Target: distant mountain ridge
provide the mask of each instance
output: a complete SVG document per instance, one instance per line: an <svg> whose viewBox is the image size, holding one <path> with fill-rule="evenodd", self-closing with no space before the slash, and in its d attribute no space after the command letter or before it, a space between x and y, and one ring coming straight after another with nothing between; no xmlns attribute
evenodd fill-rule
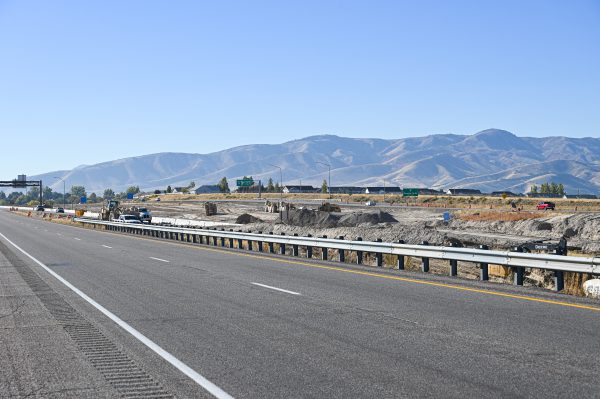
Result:
<svg viewBox="0 0 600 399"><path fill-rule="evenodd" d="M192 180L198 185L216 183L225 175L230 181L230 187L235 185L235 179L247 175L266 181L271 176L275 182L279 180L279 170L270 165L282 166L284 184L311 184L319 186L327 174L327 167L318 162L331 164L331 185L383 185L384 179L386 185L440 188L478 188L484 191L507 190L524 193L531 185L551 181L564 184L568 193L591 193L600 195L600 138L547 137L543 138L519 137L505 130L489 129L472 135L443 134L391 140L372 138L349 138L332 135L312 136L279 144L260 144L240 146L208 154L178 153L159 153L82 166L69 171L55 171L32 177L51 183L54 190L61 191L63 185L52 177L59 176L66 179L68 186L83 185L90 192L102 193L107 187L119 192L134 184L144 190L163 189L167 186L185 186Z"/></svg>

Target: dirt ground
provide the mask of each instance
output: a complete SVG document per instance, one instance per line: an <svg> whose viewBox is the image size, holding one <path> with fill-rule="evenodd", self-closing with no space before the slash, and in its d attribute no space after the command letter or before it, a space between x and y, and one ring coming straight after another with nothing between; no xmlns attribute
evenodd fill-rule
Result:
<svg viewBox="0 0 600 399"><path fill-rule="evenodd" d="M475 246L483 244L495 249L508 249L525 242L537 240L558 240L565 235L572 251L593 256L600 254L600 213L594 212L537 211L519 212L488 210L449 210L442 208L405 207L394 205L382 207L342 207L342 212L338 215L345 223L330 223L329 218L319 217L300 223L289 213L269 213L264 211L264 202L217 202L218 214L205 217L203 201L164 201L145 203L156 217L168 217L228 223L235 223L240 215L250 215L245 218L254 222L240 225L240 229L247 230L291 234L336 237L343 236L347 239L361 237L365 240L381 239L385 242L394 242L400 240L414 244L426 241L433 245L441 245L457 241L466 246ZM312 209L316 210L320 202L308 205L295 204L296 208ZM366 217L380 211L386 214L378 218ZM443 221L444 212L450 212L450 221ZM384 223L372 223L382 219Z"/></svg>

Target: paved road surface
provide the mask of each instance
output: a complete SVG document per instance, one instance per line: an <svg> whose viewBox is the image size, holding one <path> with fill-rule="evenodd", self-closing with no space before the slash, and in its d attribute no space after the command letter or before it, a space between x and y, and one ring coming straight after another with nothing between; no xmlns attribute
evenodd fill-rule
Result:
<svg viewBox="0 0 600 399"><path fill-rule="evenodd" d="M382 272L376 276L359 274L369 268L314 262L168 242L72 227L0 212L0 233L186 365L235 398L269 398L526 397L600 397L600 304L534 289L520 288L394 271ZM71 305L168 391L179 397L209 396L203 389L65 287L0 237L0 243L20 258ZM485 292L460 290L455 287L476 288ZM408 277L406 281L389 277ZM525 294L529 299L513 297Z"/></svg>

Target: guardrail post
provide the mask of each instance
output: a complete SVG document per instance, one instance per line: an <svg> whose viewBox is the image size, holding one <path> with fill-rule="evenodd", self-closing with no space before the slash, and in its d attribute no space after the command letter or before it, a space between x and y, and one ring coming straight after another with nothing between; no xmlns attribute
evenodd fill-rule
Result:
<svg viewBox="0 0 600 399"><path fill-rule="evenodd" d="M293 244L292 247L292 255L296 257L299 256L299 246L297 244ZM293 234L294 237L298 237L298 234L296 233Z"/></svg>
<svg viewBox="0 0 600 399"><path fill-rule="evenodd" d="M279 251L280 255L285 255L286 251L286 247L284 243L281 243L280 246ZM285 232L281 232L281 235L284 236L286 235Z"/></svg>
<svg viewBox="0 0 600 399"><path fill-rule="evenodd" d="M220 238L221 243L221 247L225 247L225 237L223 236L221 237ZM223 232L226 230L223 228L220 230Z"/></svg>
<svg viewBox="0 0 600 399"><path fill-rule="evenodd" d="M307 258L310 259L313 257L313 247L311 246L307 246L306 249ZM309 238L313 236L310 234L307 235L308 239Z"/></svg>
<svg viewBox="0 0 600 399"><path fill-rule="evenodd" d="M422 272L429 272L429 258L427 257L422 257L421 266ZM429 245L428 241L422 241L420 245L426 246Z"/></svg>
<svg viewBox="0 0 600 399"><path fill-rule="evenodd" d="M274 247L274 243L273 242L269 242L268 245L269 249L269 253L273 254L274 253L275 253ZM269 232L269 235L273 235L273 232Z"/></svg>
<svg viewBox="0 0 600 399"><path fill-rule="evenodd" d="M231 237L229 237L229 248L233 248L234 246L234 239ZM228 230L231 232L233 232L233 229Z"/></svg>
<svg viewBox="0 0 600 399"><path fill-rule="evenodd" d="M338 250L339 258L339 262L345 262L345 253L344 249L340 249ZM340 240L344 240L344 236L339 236L338 239Z"/></svg>
<svg viewBox="0 0 600 399"><path fill-rule="evenodd" d="M405 256L403 255L398 255L397 258L397 262L398 270L404 270L405 266ZM405 241L403 240L398 240L398 244L405 244Z"/></svg>
<svg viewBox="0 0 600 399"><path fill-rule="evenodd" d="M554 290L558 292L564 290L564 272L560 270L554 270L554 278L553 276L554 284ZM557 255L567 256L567 241L563 236L559 242L558 248L556 251Z"/></svg>
<svg viewBox="0 0 600 399"><path fill-rule="evenodd" d="M253 241L251 240L247 240L248 249L249 251L253 251ZM250 233L253 231L249 230L246 232Z"/></svg>
<svg viewBox="0 0 600 399"><path fill-rule="evenodd" d="M327 259L328 261L328 248L322 248L322 260L326 261ZM326 239L327 237L327 235L323 235L322 238Z"/></svg>
<svg viewBox="0 0 600 399"><path fill-rule="evenodd" d="M243 249L243 239L239 238L238 241L238 249ZM241 230L237 230L237 232L241 233L243 231Z"/></svg>
<svg viewBox="0 0 600 399"><path fill-rule="evenodd" d="M263 252L264 250L263 246L263 242L261 241L257 241L258 249L259 252ZM261 235L262 235L263 232L262 231L258 231L258 234Z"/></svg>
<svg viewBox="0 0 600 399"><path fill-rule="evenodd" d="M376 256L376 266L378 267L382 267L383 265L383 254L379 252L375 254ZM377 237L376 242L382 242L382 239Z"/></svg>
<svg viewBox="0 0 600 399"><path fill-rule="evenodd" d="M563 290L564 288L564 272L559 270L555 270L553 280L554 278L554 290L558 292Z"/></svg>
<svg viewBox="0 0 600 399"><path fill-rule="evenodd" d="M356 251L357 259L357 264L359 264L359 265L363 263L363 252L361 251ZM356 237L356 241L363 241L363 238L361 237Z"/></svg>
<svg viewBox="0 0 600 399"><path fill-rule="evenodd" d="M523 285L524 277L524 267L519 266L515 266L513 267L514 277L514 284L522 286ZM520 246L514 248L514 252L523 252L523 248Z"/></svg>
<svg viewBox="0 0 600 399"><path fill-rule="evenodd" d="M488 281L489 279L489 270L488 263L482 262L479 264L480 272L480 280L483 281ZM479 249L484 250L489 250L489 246L483 244L479 246Z"/></svg>
<svg viewBox="0 0 600 399"><path fill-rule="evenodd" d="M449 261L450 267L450 276L457 276L457 269L458 261L453 259ZM460 243L452 242L450 243L450 247L461 247Z"/></svg>

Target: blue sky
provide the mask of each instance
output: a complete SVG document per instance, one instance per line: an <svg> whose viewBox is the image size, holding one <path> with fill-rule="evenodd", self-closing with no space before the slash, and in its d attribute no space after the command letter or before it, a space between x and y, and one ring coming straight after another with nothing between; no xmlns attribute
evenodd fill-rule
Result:
<svg viewBox="0 0 600 399"><path fill-rule="evenodd" d="M317 134L334 134L353 137L397 138L438 133L471 134L490 127L506 129L522 136L566 135L575 137L600 136L600 1L590 1L250 1L0 1L0 135L2 142L1 180L12 178L18 173L33 174L143 154L167 151L208 153L240 144L275 143Z"/></svg>

